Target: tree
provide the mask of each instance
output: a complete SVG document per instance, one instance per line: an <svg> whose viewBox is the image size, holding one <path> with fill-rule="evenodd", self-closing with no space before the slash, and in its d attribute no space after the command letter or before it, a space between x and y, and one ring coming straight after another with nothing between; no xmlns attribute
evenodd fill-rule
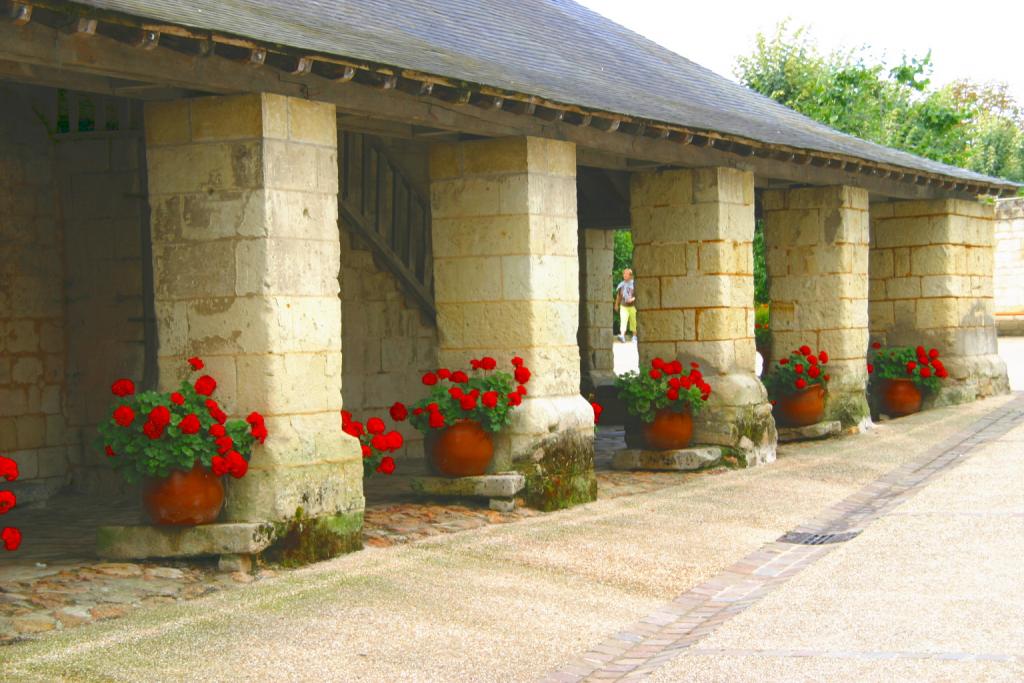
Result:
<svg viewBox="0 0 1024 683"><path fill-rule="evenodd" d="M861 138L946 163L1013 180L1024 180L1024 116L1004 84L979 85L963 81L936 90L931 83L932 63L931 52L921 57L903 57L899 64L891 68L871 57L866 47L821 54L803 27L791 32L783 21L771 38L759 33L753 53L737 59L736 74L745 85L820 122Z"/></svg>

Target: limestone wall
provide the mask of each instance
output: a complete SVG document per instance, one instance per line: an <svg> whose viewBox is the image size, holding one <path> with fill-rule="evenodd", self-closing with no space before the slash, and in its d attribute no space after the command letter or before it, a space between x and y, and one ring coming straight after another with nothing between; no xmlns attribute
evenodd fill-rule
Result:
<svg viewBox="0 0 1024 683"><path fill-rule="evenodd" d="M996 210L995 239L994 309L999 334L1016 335L1024 335L1024 198L1015 198L998 201Z"/></svg>
<svg viewBox="0 0 1024 683"><path fill-rule="evenodd" d="M420 378L424 373L437 368L437 328L431 319L406 299L395 276L375 263L371 249L341 223L341 272L343 369L342 390L344 407L360 419L377 414L390 422L387 409L397 400L411 402L427 394ZM407 443L396 455L401 474L420 473L424 471L422 435L406 423L398 426Z"/></svg>
<svg viewBox="0 0 1024 683"><path fill-rule="evenodd" d="M870 296L870 329L872 338L886 345L922 345L938 348L948 360L946 364L954 384L963 385L973 395L989 395L1007 390L1005 366L997 355L994 316L994 206L961 200L933 200L878 203L871 205Z"/></svg>
<svg viewBox="0 0 1024 683"><path fill-rule="evenodd" d="M51 492L66 483L69 474L68 453L74 450L74 437L65 422L65 350L62 259L64 247L59 217L57 184L54 172L54 150L37 112L46 111L47 98L53 98L50 90L0 85L3 113L0 117L0 320L0 452L18 461L22 482L38 482Z"/></svg>
<svg viewBox="0 0 1024 683"><path fill-rule="evenodd" d="M118 377L128 377L144 385L145 341L141 232L148 229L140 170L141 134L132 131L58 136L56 148L65 249L67 364L67 411L70 429L81 446L71 460L74 489L99 495L123 490L123 479L111 469L105 455L93 448L96 425L109 417L110 383Z"/></svg>

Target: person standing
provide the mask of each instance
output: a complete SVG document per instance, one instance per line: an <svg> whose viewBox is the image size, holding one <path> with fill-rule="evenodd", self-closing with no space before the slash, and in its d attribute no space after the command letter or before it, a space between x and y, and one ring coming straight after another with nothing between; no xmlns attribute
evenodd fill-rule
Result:
<svg viewBox="0 0 1024 683"><path fill-rule="evenodd" d="M632 270L626 267L622 274L623 280L617 285L614 307L620 314L620 332L618 339L624 342L627 329L634 341L636 337L636 327L637 323L635 299L635 283Z"/></svg>

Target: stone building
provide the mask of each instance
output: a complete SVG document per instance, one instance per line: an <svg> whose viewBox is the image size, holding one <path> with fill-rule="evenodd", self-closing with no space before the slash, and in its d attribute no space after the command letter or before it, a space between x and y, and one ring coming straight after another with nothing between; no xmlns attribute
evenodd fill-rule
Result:
<svg viewBox="0 0 1024 683"><path fill-rule="evenodd" d="M213 2L6 0L0 3L0 410L0 448L18 459L31 495L45 496L62 487L101 496L120 487L90 445L94 426L105 418L110 378L130 375L148 387L176 384L186 355L200 354L221 382L221 400L238 412L261 410L274 437L254 456L249 477L231 484L225 521L254 524L287 520L300 508L341 535L357 535L364 503L359 446L340 432L339 409L365 414L418 396L422 371L482 355L522 355L535 373L526 402L499 443L495 466L527 474L527 498L544 508L572 504L594 497L592 412L580 390L610 381L611 228L629 227L635 235L642 363L658 356L700 361L716 390L697 427L696 440L721 445L752 466L774 460L775 430L765 392L754 372L752 253L755 214L765 218L775 333L782 348L800 341L828 348L837 361L831 413L852 426L866 420L864 358L870 339L897 344L919 339L943 347L959 401L1006 390L1005 370L995 354L992 277L994 208L977 199L1016 193L1014 184L870 144L831 130L716 75L567 0L498 2L415 0L385 14L381 3ZM402 466L416 472L422 462L421 445L410 432Z"/></svg>
<svg viewBox="0 0 1024 683"><path fill-rule="evenodd" d="M997 202L995 236L996 243L995 252L994 296L997 330L1000 335L1015 336L1024 335L1024 197L1020 198L1004 199Z"/></svg>

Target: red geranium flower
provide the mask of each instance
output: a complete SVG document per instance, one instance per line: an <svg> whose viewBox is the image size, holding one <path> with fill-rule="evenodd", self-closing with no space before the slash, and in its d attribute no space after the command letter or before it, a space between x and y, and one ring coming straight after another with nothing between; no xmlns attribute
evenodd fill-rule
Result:
<svg viewBox="0 0 1024 683"><path fill-rule="evenodd" d="M429 404L428 403L427 408L431 413L436 412L439 410L439 405L435 402L433 402Z"/></svg>
<svg viewBox="0 0 1024 683"><path fill-rule="evenodd" d="M531 377L531 372L526 366L520 366L515 369L514 374L515 379L517 383L522 384L527 384Z"/></svg>
<svg viewBox="0 0 1024 683"><path fill-rule="evenodd" d="M516 391L522 396L523 396L527 395L527 391L526 387L521 384L517 386Z"/></svg>
<svg viewBox="0 0 1024 683"><path fill-rule="evenodd" d="M653 379L657 380L662 378L662 372L657 369L651 369L649 372L649 376Z"/></svg>
<svg viewBox="0 0 1024 683"><path fill-rule="evenodd" d="M184 396L178 392L173 392L170 396L170 400L174 403L178 405L183 405L185 401Z"/></svg>
<svg viewBox="0 0 1024 683"><path fill-rule="evenodd" d="M457 399L461 399L464 395L462 388L458 386L454 386L449 388L448 392L452 398Z"/></svg>
<svg viewBox="0 0 1024 683"><path fill-rule="evenodd" d="M234 445L232 438L230 436L226 435L215 439L215 444L217 448L218 454L223 455L232 449Z"/></svg>
<svg viewBox="0 0 1024 683"><path fill-rule="evenodd" d="M469 411L475 409L477 405L476 397L471 396L463 396L460 400L460 405L463 411Z"/></svg>
<svg viewBox="0 0 1024 683"><path fill-rule="evenodd" d="M916 363L912 361L908 361L906 365L906 370L907 374L912 374L915 369L917 368L917 364Z"/></svg>
<svg viewBox="0 0 1024 683"><path fill-rule="evenodd" d="M164 425L160 425L150 421L146 421L143 426L143 431L148 438L152 440L156 440L162 436L164 431Z"/></svg>
<svg viewBox="0 0 1024 683"><path fill-rule="evenodd" d="M215 391L217 384L213 377L207 375L203 375L196 380L194 387L196 392L201 395L210 396Z"/></svg>
<svg viewBox="0 0 1024 683"><path fill-rule="evenodd" d="M796 389L802 389L806 388L807 384L806 380L801 377L796 379L795 384Z"/></svg>
<svg viewBox="0 0 1024 683"><path fill-rule="evenodd" d="M919 371L920 376L923 378L927 378L931 377L932 372L930 368L926 366L922 366Z"/></svg>
<svg viewBox="0 0 1024 683"><path fill-rule="evenodd" d="M357 421L350 421L343 429L344 432L356 438L360 437L364 432L364 428L362 423Z"/></svg>
<svg viewBox="0 0 1024 683"><path fill-rule="evenodd" d="M345 410L341 410L342 426L346 426L351 420L352 416L351 412Z"/></svg>
<svg viewBox="0 0 1024 683"><path fill-rule="evenodd" d="M135 417L134 411L128 405L120 405L113 413L113 418L117 424L123 427L129 426L133 421Z"/></svg>
<svg viewBox="0 0 1024 683"><path fill-rule="evenodd" d="M373 448L379 451L387 451L387 440L384 434L375 434L371 440L371 444Z"/></svg>
<svg viewBox="0 0 1024 683"><path fill-rule="evenodd" d="M495 391L489 391L482 394L481 398L481 402L485 407L490 408L495 408L497 404L498 400L498 393Z"/></svg>
<svg viewBox="0 0 1024 683"><path fill-rule="evenodd" d="M682 373L683 369L681 361L677 359L670 364L669 374L677 375Z"/></svg>
<svg viewBox="0 0 1024 683"><path fill-rule="evenodd" d="M651 367L654 369L661 369L665 364L664 360L659 357L655 357L651 362Z"/></svg>
<svg viewBox="0 0 1024 683"><path fill-rule="evenodd" d="M827 352L825 351L821 351L818 356L818 360L819 359L821 363L828 363L829 361L829 356Z"/></svg>
<svg viewBox="0 0 1024 683"><path fill-rule="evenodd" d="M404 439L401 433L397 431L392 431L386 434L387 450L395 451L401 448L404 443Z"/></svg>
<svg viewBox="0 0 1024 683"><path fill-rule="evenodd" d="M184 434L195 434L200 430L201 426L199 419L195 414L189 414L182 419L178 424L178 429Z"/></svg>
<svg viewBox="0 0 1024 683"><path fill-rule="evenodd" d="M169 409L165 406L161 405L156 405L149 414L148 421L149 421L162 428L169 424L171 416Z"/></svg>
<svg viewBox="0 0 1024 683"><path fill-rule="evenodd" d="M779 364L781 365L785 365L789 363L789 359L787 358L782 358L779 360Z"/></svg>
<svg viewBox="0 0 1024 683"><path fill-rule="evenodd" d="M264 423L260 423L251 425L251 436L261 444L264 443L268 435L268 431Z"/></svg>
<svg viewBox="0 0 1024 683"><path fill-rule="evenodd" d="M603 407L595 402L590 402L594 413L594 423L598 424L601 414L603 411Z"/></svg>
<svg viewBox="0 0 1024 683"><path fill-rule="evenodd" d="M112 385L111 390L114 395L121 397L134 394L135 386L132 380L123 378L115 381Z"/></svg>
<svg viewBox="0 0 1024 683"><path fill-rule="evenodd" d="M369 433L374 434L381 434L385 431L386 427L385 423L380 418L372 417L366 422L366 428Z"/></svg>
<svg viewBox="0 0 1024 683"><path fill-rule="evenodd" d="M944 367L936 370L936 376L943 379L948 377L948 372Z"/></svg>
<svg viewBox="0 0 1024 683"><path fill-rule="evenodd" d="M227 453L225 457L228 467L228 472L232 477L237 479L241 478L247 473L248 463L242 455L236 451L232 450Z"/></svg>
<svg viewBox="0 0 1024 683"><path fill-rule="evenodd" d="M204 362L198 357L193 356L187 360L189 364L195 371L202 370L205 366Z"/></svg>
<svg viewBox="0 0 1024 683"><path fill-rule="evenodd" d="M424 374L421 381L424 385L431 386L437 384L438 379L436 374L429 372Z"/></svg>
<svg viewBox="0 0 1024 683"><path fill-rule="evenodd" d="M821 372L820 366L816 365L812 365L807 371L808 376L812 378L817 378L820 376Z"/></svg>
<svg viewBox="0 0 1024 683"><path fill-rule="evenodd" d="M465 383L469 381L468 375L464 371L459 370L452 373L450 380L455 383Z"/></svg>
<svg viewBox="0 0 1024 683"><path fill-rule="evenodd" d="M373 452L370 446L365 444L361 444L362 456L365 458L372 456Z"/></svg>
<svg viewBox="0 0 1024 683"><path fill-rule="evenodd" d="M445 422L443 414L438 411L432 411L428 419L429 426L436 429L441 428L445 426Z"/></svg>
<svg viewBox="0 0 1024 683"><path fill-rule="evenodd" d="M212 399L207 399L205 402L209 415L217 422L221 424L225 423L227 419L226 413L221 409L216 401Z"/></svg>
<svg viewBox="0 0 1024 683"><path fill-rule="evenodd" d="M675 388L670 388L666 394L669 399L673 401L678 400L679 396L679 390Z"/></svg>
<svg viewBox="0 0 1024 683"><path fill-rule="evenodd" d="M517 406L521 404L522 400L522 396L517 392L513 392L507 395L508 401L511 406Z"/></svg>
<svg viewBox="0 0 1024 683"><path fill-rule="evenodd" d="M869 363L867 363L867 371L870 375L874 372L874 368L873 364Z"/></svg>
<svg viewBox="0 0 1024 683"><path fill-rule="evenodd" d="M811 354L811 349L808 345L803 345L799 347L799 351L802 355L807 356Z"/></svg>
<svg viewBox="0 0 1024 683"><path fill-rule="evenodd" d="M873 342L871 345L873 349L877 350L881 348L881 343L879 342Z"/></svg>
<svg viewBox="0 0 1024 683"><path fill-rule="evenodd" d="M446 368L442 368L437 371L437 376L441 379L449 379L451 376L451 371Z"/></svg>
<svg viewBox="0 0 1024 683"><path fill-rule="evenodd" d="M690 364L691 368L694 369L699 369L700 365L698 362L692 361Z"/></svg>
<svg viewBox="0 0 1024 683"><path fill-rule="evenodd" d="M0 456L0 475L8 481L15 481L19 476L19 471L17 461L5 456Z"/></svg>
<svg viewBox="0 0 1024 683"><path fill-rule="evenodd" d="M480 361L480 367L483 369L488 371L493 370L496 368L497 363L495 359L491 357L483 357Z"/></svg>
<svg viewBox="0 0 1024 683"><path fill-rule="evenodd" d="M2 539L6 550L9 551L13 551L17 550L21 543L22 535L19 529L14 527L5 527L0 534L0 539Z"/></svg>
<svg viewBox="0 0 1024 683"><path fill-rule="evenodd" d="M221 437L226 434L226 430L224 426L220 423L216 423L211 425L208 431L211 436L217 437Z"/></svg>
<svg viewBox="0 0 1024 683"><path fill-rule="evenodd" d="M523 365L524 364L524 360L520 357L516 356L512 358L511 362L514 367L519 367Z"/></svg>
<svg viewBox="0 0 1024 683"><path fill-rule="evenodd" d="M106 445L105 448L105 454L109 457L114 457L116 456L116 452L114 451L110 445Z"/></svg>
<svg viewBox="0 0 1024 683"><path fill-rule="evenodd" d="M2 490L0 493L0 514L4 514L16 506L16 497L13 492L6 490Z"/></svg>
<svg viewBox="0 0 1024 683"><path fill-rule="evenodd" d="M389 475L393 473L395 469L395 460L390 456L384 456L376 469L379 472L383 474Z"/></svg>
<svg viewBox="0 0 1024 683"><path fill-rule="evenodd" d="M222 476L228 472L228 461L223 457L219 455L211 457L211 470L214 475L219 477Z"/></svg>
<svg viewBox="0 0 1024 683"><path fill-rule="evenodd" d="M408 416L408 410L406 406L400 402L395 402L389 410L391 418L397 422L404 421Z"/></svg>
<svg viewBox="0 0 1024 683"><path fill-rule="evenodd" d="M830 376L829 374L825 374L824 377L823 377L826 382L829 381L830 381Z"/></svg>
<svg viewBox="0 0 1024 683"><path fill-rule="evenodd" d="M801 364L794 364L793 368L795 373L798 374L802 374L804 370L804 366Z"/></svg>
<svg viewBox="0 0 1024 683"><path fill-rule="evenodd" d="M933 361L939 357L939 352L937 349L933 348L931 349L930 349L928 353L928 357Z"/></svg>

